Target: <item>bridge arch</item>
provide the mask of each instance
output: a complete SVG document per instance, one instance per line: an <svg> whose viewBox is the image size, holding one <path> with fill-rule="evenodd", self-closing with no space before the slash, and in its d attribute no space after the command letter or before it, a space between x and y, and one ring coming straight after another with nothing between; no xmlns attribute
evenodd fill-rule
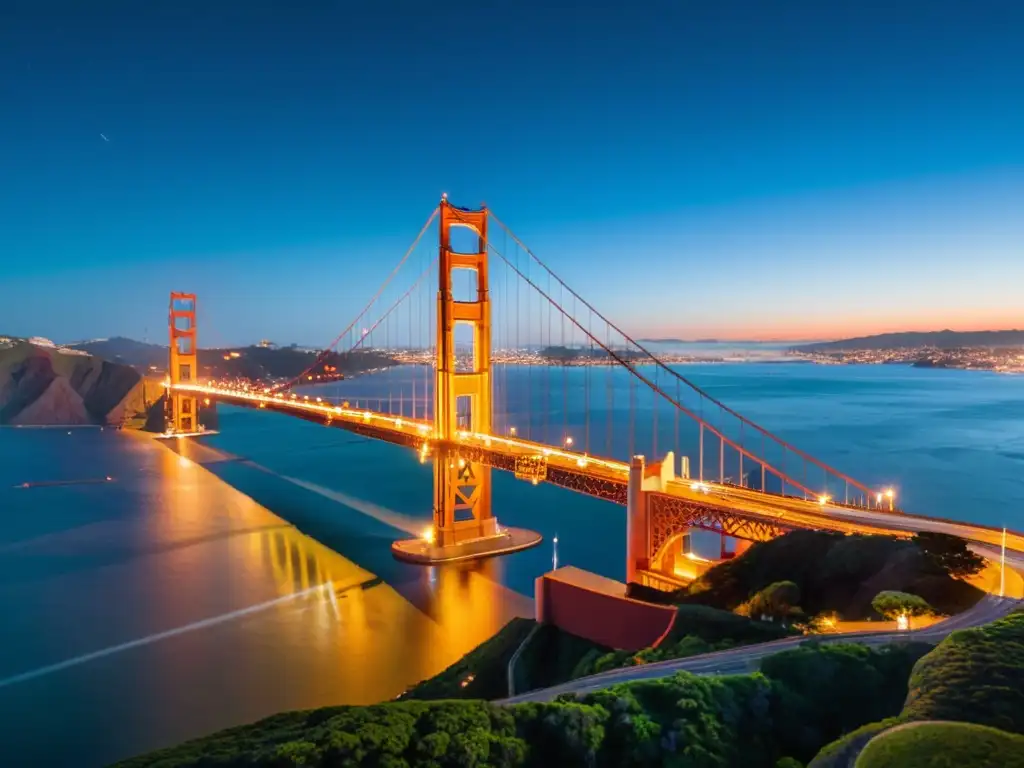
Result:
<svg viewBox="0 0 1024 768"><path fill-rule="evenodd" d="M648 583L654 587L658 574L675 578L676 562L685 563L690 575L705 570L714 561L687 554L683 546L676 552L677 545L694 529L706 530L741 541L752 542L768 540L786 532L786 527L759 518L746 516L717 497L701 493L700 483L694 484L692 495L681 495L677 492L669 492L669 484L677 483L670 454L665 461L647 467L643 456L635 456L630 467L627 509L627 541L626 566L627 582ZM749 545L740 544L738 549L742 550ZM721 556L726 555L723 545Z"/></svg>

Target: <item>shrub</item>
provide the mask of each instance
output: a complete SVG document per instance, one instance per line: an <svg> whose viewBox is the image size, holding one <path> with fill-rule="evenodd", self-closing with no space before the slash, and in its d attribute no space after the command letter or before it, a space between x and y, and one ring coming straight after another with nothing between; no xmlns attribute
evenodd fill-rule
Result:
<svg viewBox="0 0 1024 768"><path fill-rule="evenodd" d="M919 596L899 591L883 591L878 593L872 601L872 608L883 617L891 620L903 616L911 617L927 615L933 612L931 606Z"/></svg>
<svg viewBox="0 0 1024 768"><path fill-rule="evenodd" d="M855 768L958 768L963 765L979 768L1024 768L1024 737L1004 732L993 728L966 723L950 723L928 722L897 726L874 737L865 747L856 761Z"/></svg>

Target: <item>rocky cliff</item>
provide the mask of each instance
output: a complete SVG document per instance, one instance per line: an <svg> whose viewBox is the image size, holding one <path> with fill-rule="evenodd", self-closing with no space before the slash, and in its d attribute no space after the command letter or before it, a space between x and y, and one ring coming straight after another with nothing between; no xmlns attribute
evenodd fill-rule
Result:
<svg viewBox="0 0 1024 768"><path fill-rule="evenodd" d="M0 348L0 424L19 425L121 424L138 416L143 417L162 392L158 382L148 381L131 367L106 361L96 357L55 347L42 346L24 341L17 341Z"/></svg>

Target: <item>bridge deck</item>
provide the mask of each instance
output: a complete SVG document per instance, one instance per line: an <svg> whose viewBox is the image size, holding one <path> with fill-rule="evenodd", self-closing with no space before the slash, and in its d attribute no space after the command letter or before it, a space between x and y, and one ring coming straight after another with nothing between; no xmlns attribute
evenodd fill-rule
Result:
<svg viewBox="0 0 1024 768"><path fill-rule="evenodd" d="M923 516L807 500L724 484L677 479L668 483L662 495L686 505L697 527L705 527L700 514L717 515L720 522L722 513L770 528L784 529L801 528L871 534L908 535L926 530L954 534L974 543L1001 546L1003 529ZM460 432L454 446L465 457L504 471L516 472L518 460L543 458L543 476L535 479L619 504L626 505L629 471L628 464L516 438ZM342 429L390 443L415 448L435 442L431 422L333 405L315 397L262 393L249 390L224 389L195 384L174 387L232 405L270 410ZM1024 552L1024 534L1007 532L1006 547ZM762 538L765 534L745 534L740 530L724 530L732 536Z"/></svg>

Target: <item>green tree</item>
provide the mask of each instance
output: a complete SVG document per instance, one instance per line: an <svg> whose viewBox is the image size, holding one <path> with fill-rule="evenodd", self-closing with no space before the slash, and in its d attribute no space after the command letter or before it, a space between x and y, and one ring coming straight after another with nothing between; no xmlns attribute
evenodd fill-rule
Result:
<svg viewBox="0 0 1024 768"><path fill-rule="evenodd" d="M889 619L895 619L902 615L908 617L923 616L934 612L931 606L921 597L908 593L896 591L882 591L876 595L871 604L873 609L883 617Z"/></svg>
<svg viewBox="0 0 1024 768"><path fill-rule="evenodd" d="M761 664L761 672L780 687L783 695L777 700L773 713L773 731L781 746L781 754L807 760L824 744L869 721L881 719L898 713L907 695L907 680L914 665L931 647L923 644L892 645L878 650L855 644L820 644L810 641L795 649L784 651L765 658Z"/></svg>
<svg viewBox="0 0 1024 768"><path fill-rule="evenodd" d="M798 607L801 595L799 586L794 581L779 581L768 585L755 594L748 602L745 607L745 613L754 618L765 616L773 620L784 620L800 613Z"/></svg>
<svg viewBox="0 0 1024 768"><path fill-rule="evenodd" d="M928 563L941 572L956 578L966 578L980 573L986 565L985 559L970 550L965 540L959 537L943 533L923 532L915 535L912 540L923 554Z"/></svg>

